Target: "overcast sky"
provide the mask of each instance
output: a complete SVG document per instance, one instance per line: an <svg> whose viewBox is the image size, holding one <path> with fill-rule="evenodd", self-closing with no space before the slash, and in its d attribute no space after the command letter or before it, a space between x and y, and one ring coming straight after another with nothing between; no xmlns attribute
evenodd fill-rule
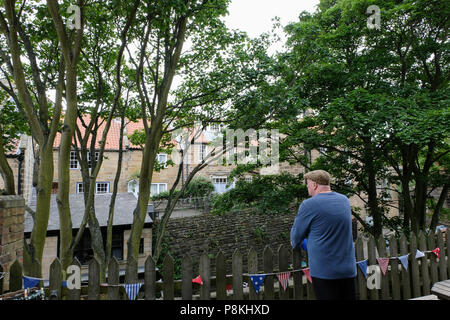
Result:
<svg viewBox="0 0 450 320"><path fill-rule="evenodd" d="M224 20L229 28L242 30L247 32L249 36L256 37L263 33L271 30L273 23L272 19L277 15L280 19L281 25L285 25L291 22L298 21L298 16L300 12L304 11L314 12L320 0L232 0L228 9L229 15Z"/></svg>

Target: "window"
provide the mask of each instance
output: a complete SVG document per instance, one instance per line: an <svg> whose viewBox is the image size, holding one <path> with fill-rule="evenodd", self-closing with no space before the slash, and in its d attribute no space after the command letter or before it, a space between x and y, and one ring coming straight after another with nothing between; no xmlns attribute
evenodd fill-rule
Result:
<svg viewBox="0 0 450 320"><path fill-rule="evenodd" d="M227 182L227 177L225 176L219 177L221 176L215 176L217 177L212 177L212 181L215 188L215 191L220 194L223 193L229 189L231 188L226 188Z"/></svg>
<svg viewBox="0 0 450 320"><path fill-rule="evenodd" d="M218 123L214 123L209 126L209 131L215 132L219 132L221 129L222 125L219 125Z"/></svg>
<svg viewBox="0 0 450 320"><path fill-rule="evenodd" d="M111 192L110 191L110 183L108 182L96 182L96 186L95 191L96 194L107 193ZM76 193L83 193L84 191L84 186L82 182L78 182L76 185Z"/></svg>
<svg viewBox="0 0 450 320"><path fill-rule="evenodd" d="M119 260L123 260L123 232L113 232L112 236L111 255L117 259ZM106 239L106 237L103 238Z"/></svg>
<svg viewBox="0 0 450 320"><path fill-rule="evenodd" d="M88 152L87 155L88 163L88 167L91 168L92 168L91 159L90 152ZM99 152L95 152L95 162L96 164L99 158Z"/></svg>
<svg viewBox="0 0 450 320"><path fill-rule="evenodd" d="M144 238L142 238L140 239L139 250L139 254L143 254L144 252Z"/></svg>
<svg viewBox="0 0 450 320"><path fill-rule="evenodd" d="M70 154L70 161L69 159L70 164L69 165L70 169L79 169L80 167L78 162L77 155L76 151L71 151ZM91 159L90 152L87 152L88 167L90 168L92 167L91 163ZM99 158L99 152L95 152L95 161L97 162Z"/></svg>
<svg viewBox="0 0 450 320"><path fill-rule="evenodd" d="M78 163L76 151L72 151L70 152L70 156L69 165L70 169L77 169L79 168Z"/></svg>
<svg viewBox="0 0 450 320"><path fill-rule="evenodd" d="M157 157L157 159L160 164L160 165L165 167L167 162L167 158L168 158L167 154L158 154Z"/></svg>
<svg viewBox="0 0 450 320"><path fill-rule="evenodd" d="M167 191L167 183L152 183L151 186L151 196L153 196L165 191Z"/></svg>
<svg viewBox="0 0 450 320"><path fill-rule="evenodd" d="M199 160L202 161L203 161L207 154L207 145L203 144L201 146L200 144L199 153Z"/></svg>
<svg viewBox="0 0 450 320"><path fill-rule="evenodd" d="M109 182L97 182L96 185L96 193L109 193Z"/></svg>

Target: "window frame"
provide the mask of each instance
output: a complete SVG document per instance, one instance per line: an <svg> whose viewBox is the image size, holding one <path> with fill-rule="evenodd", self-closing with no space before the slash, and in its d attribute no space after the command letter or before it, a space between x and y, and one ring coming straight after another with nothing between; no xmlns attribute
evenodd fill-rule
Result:
<svg viewBox="0 0 450 320"><path fill-rule="evenodd" d="M69 162L69 169L72 170L80 169L80 166L78 161L77 152L73 150L70 151ZM76 163L76 167L73 166L74 162Z"/></svg>
<svg viewBox="0 0 450 320"><path fill-rule="evenodd" d="M107 194L111 193L110 190L110 182L104 181L98 181L100 182L96 182L95 190L95 194ZM76 193L79 194L84 193L84 186L83 182L77 182L76 185ZM104 184L107 186L107 190L104 192L98 192L99 184Z"/></svg>

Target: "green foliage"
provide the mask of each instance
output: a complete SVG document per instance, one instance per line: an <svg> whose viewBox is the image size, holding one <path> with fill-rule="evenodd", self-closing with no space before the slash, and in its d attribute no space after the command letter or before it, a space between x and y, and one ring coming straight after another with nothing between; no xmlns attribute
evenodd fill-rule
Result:
<svg viewBox="0 0 450 320"><path fill-rule="evenodd" d="M192 180L186 188L185 190L184 197L191 197L196 198L209 196L214 190L214 186L212 182L208 178L204 177L196 177L192 179Z"/></svg>
<svg viewBox="0 0 450 320"><path fill-rule="evenodd" d="M29 131L26 120L23 114L19 112L16 105L9 96L6 92L0 89L0 134L2 134L1 140L3 141L5 149L10 151L13 147L14 140L19 139L21 133L29 133Z"/></svg>
<svg viewBox="0 0 450 320"><path fill-rule="evenodd" d="M192 179L192 180L186 188L183 195L183 198L200 198L209 196L214 190L214 186L210 180L204 177L196 177ZM170 191L165 191L151 197L152 201L165 200L169 199ZM175 197L181 190L174 190L173 197Z"/></svg>
<svg viewBox="0 0 450 320"><path fill-rule="evenodd" d="M279 175L254 175L251 183L242 179L237 181L234 188L222 194L215 196L212 201L212 208L211 212L214 214L221 214L233 210L237 210L249 208L255 209L257 213L274 214L286 213L290 211L290 207L296 200L299 201L307 197L307 190L302 179L302 175L298 176L294 176L288 173L283 173Z"/></svg>

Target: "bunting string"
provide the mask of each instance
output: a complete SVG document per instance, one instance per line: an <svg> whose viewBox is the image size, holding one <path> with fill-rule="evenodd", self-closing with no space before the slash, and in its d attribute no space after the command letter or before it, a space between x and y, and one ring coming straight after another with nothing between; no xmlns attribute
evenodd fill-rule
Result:
<svg viewBox="0 0 450 320"><path fill-rule="evenodd" d="M290 275L297 272L303 272L309 282L312 282L310 277L309 268L302 268L298 269L280 272L254 274L244 273L241 275L250 277L252 283L257 293L258 293L262 284L267 276L277 276L284 290L286 288ZM400 260L403 267L407 270L408 268L408 259L411 252L404 255L393 257L378 257L376 259L384 275L386 274L389 263L389 260ZM142 284L138 283L130 284L120 284L114 285L106 283L101 283L100 286L107 287L124 287L130 300L134 300L136 297ZM36 287L40 281L46 281L42 278L36 278L23 275L24 289L28 289ZM436 257L440 259L440 249L438 247L433 250L423 250L425 251L416 250L415 258L418 259L424 257L428 253L433 253ZM367 274L368 259L364 259L356 262L357 265L363 273L366 278ZM200 275L197 278L193 279L192 283L197 283L203 286L203 282ZM6 272L0 272L0 280L8 273ZM302 266L304 265L304 261L302 261Z"/></svg>

